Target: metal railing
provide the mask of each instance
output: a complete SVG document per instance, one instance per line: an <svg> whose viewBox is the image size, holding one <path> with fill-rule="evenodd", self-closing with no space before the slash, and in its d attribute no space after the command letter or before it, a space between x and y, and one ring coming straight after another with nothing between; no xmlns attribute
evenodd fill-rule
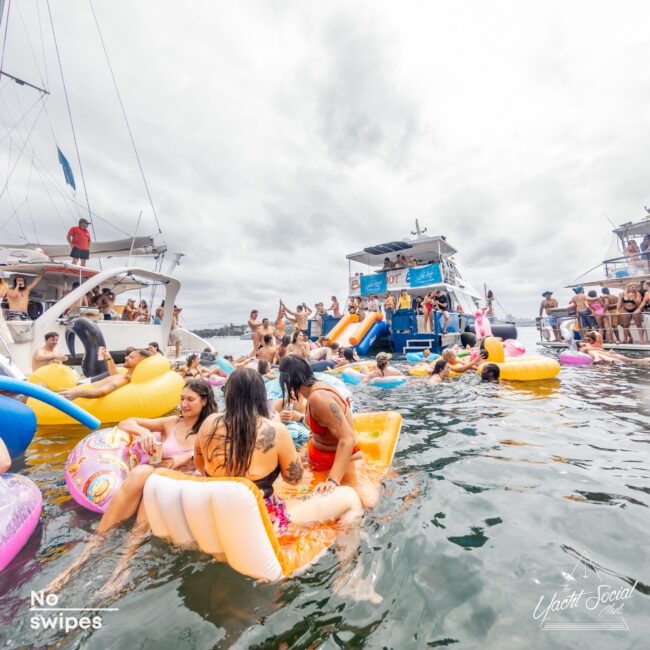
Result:
<svg viewBox="0 0 650 650"><path fill-rule="evenodd" d="M607 279L615 279L632 278L639 276L650 274L650 253L638 253L640 254L628 255L623 257L613 258L604 262L605 270L605 275Z"/></svg>

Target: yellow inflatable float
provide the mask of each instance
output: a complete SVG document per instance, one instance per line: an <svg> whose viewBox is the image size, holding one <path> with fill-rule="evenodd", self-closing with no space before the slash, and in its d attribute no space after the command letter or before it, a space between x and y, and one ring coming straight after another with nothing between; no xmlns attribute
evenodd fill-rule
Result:
<svg viewBox="0 0 650 650"><path fill-rule="evenodd" d="M211 478L191 476L171 470L158 470L146 481L143 500L147 518L154 534L177 545L199 549L228 564L238 572L259 580L274 581L286 577L304 568L324 553L335 540L337 531L336 523L304 527L278 538L273 529L263 499L263 494L252 482L243 478ZM403 419L398 412L388 412L355 414L355 423L358 442L364 455L374 481L379 483L392 461ZM303 494L325 479L327 473L308 470L299 486L289 486L280 477L274 485L276 494L284 498Z"/></svg>
<svg viewBox="0 0 650 650"><path fill-rule="evenodd" d="M178 404L184 382L180 375L170 369L169 360L159 355L143 359L134 370L130 383L103 397L94 399L82 398L77 399L73 402L98 418L103 424L117 422L129 417L156 418L172 411ZM35 371L27 380L33 383L38 383L56 391L74 387L78 384L79 376L70 368L60 364L50 364ZM38 425L54 425L74 423L74 420L60 411L40 401L30 398L26 404L36 413Z"/></svg>
<svg viewBox="0 0 650 650"><path fill-rule="evenodd" d="M483 346L488 355L485 363L495 363L500 369L500 379L510 381L534 381L555 378L559 373L561 368L558 361L544 356L530 356L508 357L506 360L503 344L500 340L494 337L486 337ZM483 363L476 368L480 375Z"/></svg>

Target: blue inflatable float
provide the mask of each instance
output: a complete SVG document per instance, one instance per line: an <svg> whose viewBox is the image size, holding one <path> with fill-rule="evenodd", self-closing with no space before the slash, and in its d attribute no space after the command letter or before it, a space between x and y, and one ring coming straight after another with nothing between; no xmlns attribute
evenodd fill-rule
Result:
<svg viewBox="0 0 650 650"><path fill-rule="evenodd" d="M410 362L415 363L425 360L424 352L410 352L405 354L406 360ZM440 358L440 355L435 353L430 353L426 358L427 361L433 361Z"/></svg>
<svg viewBox="0 0 650 650"><path fill-rule="evenodd" d="M20 401L0 395L0 414L2 414L2 424L0 428L0 436L6 445L12 459L21 455L32 441L36 428L36 416L32 410ZM0 390L30 397L37 399L60 410L92 430L98 428L101 424L99 420L72 402L44 387L10 377L0 376Z"/></svg>

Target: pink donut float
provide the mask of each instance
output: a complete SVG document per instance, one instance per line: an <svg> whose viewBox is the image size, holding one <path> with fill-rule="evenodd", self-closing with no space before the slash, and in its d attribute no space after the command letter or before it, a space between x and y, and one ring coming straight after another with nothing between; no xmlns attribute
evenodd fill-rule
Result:
<svg viewBox="0 0 650 650"><path fill-rule="evenodd" d="M207 380L209 384L216 387L220 387L224 385L226 381L226 378L218 375L210 375Z"/></svg>
<svg viewBox="0 0 650 650"><path fill-rule="evenodd" d="M564 365L589 365L593 364L593 360L591 356L587 354L577 351L567 350L562 352L559 356L560 363Z"/></svg>
<svg viewBox="0 0 650 650"><path fill-rule="evenodd" d="M513 339L506 339L503 343L505 351L506 357L517 357L525 354L526 350L524 345L518 341Z"/></svg>
<svg viewBox="0 0 650 650"><path fill-rule="evenodd" d="M83 438L74 448L68 457L65 468L65 480L71 496L82 506L92 511L103 513L111 500L121 486L128 473L137 465L149 463L149 455L139 447L139 439L132 434L113 427L96 431Z"/></svg>
<svg viewBox="0 0 650 650"><path fill-rule="evenodd" d="M5 474L0 476L0 572L8 565L25 545L38 523L42 507L42 496L40 490L33 481L23 476L14 474Z"/></svg>

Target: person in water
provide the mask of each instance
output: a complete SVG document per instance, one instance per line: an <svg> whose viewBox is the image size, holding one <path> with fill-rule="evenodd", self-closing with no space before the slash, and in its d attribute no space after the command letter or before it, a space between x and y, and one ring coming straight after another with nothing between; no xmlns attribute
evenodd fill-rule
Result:
<svg viewBox="0 0 650 650"><path fill-rule="evenodd" d="M54 363L60 364L68 360L67 355L62 354L57 347L59 339L58 333L54 332L49 332L45 334L45 344L34 353L32 357L32 373L39 368Z"/></svg>
<svg viewBox="0 0 650 650"><path fill-rule="evenodd" d="M147 535L149 528L142 502L145 483L158 467L173 469L191 474L195 469L193 461L194 447L198 432L207 417L218 411L212 388L205 380L187 380L181 393L179 408L181 414L152 419L131 417L119 423L117 428L138 438L140 446L150 457L161 447L162 459L157 465L140 464L133 468L109 503L99 523L96 534L79 558L62 574L48 586L47 591L58 591L90 557L97 546L101 544L110 530L136 515L136 521L124 553L103 593L111 592L123 581L128 572L129 560Z"/></svg>
<svg viewBox="0 0 650 650"><path fill-rule="evenodd" d="M23 276L15 276L13 286L7 290L8 309L5 316L5 320L12 321L18 320L27 321L31 321L28 311L30 293L34 287L38 284L45 275L45 271L43 271L28 284Z"/></svg>
<svg viewBox="0 0 650 650"><path fill-rule="evenodd" d="M390 366L389 362L392 357L391 355L385 352L379 352L376 357L376 368L369 370L363 381L366 382L373 378L388 377L404 377L403 373L397 369ZM365 370L365 366L362 370Z"/></svg>
<svg viewBox="0 0 650 650"><path fill-rule="evenodd" d="M444 360L448 363L450 371L460 374L477 366L484 360L479 356L474 359L464 363L458 359L454 350L450 349L445 349L441 355Z"/></svg>
<svg viewBox="0 0 650 650"><path fill-rule="evenodd" d="M494 383L500 383L500 369L498 365L494 363L485 363L481 369L481 380L485 382Z"/></svg>
<svg viewBox="0 0 650 650"><path fill-rule="evenodd" d="M358 518L361 513L361 503L354 489L343 486L325 491L326 498L291 499L284 501L274 494L273 482L281 475L286 482L296 485L303 479L303 466L290 434L284 425L269 419L266 390L262 378L253 369L241 368L232 373L224 389L225 410L223 414L215 414L207 418L200 429L195 445L194 460L197 468L202 474L212 477L241 477L249 479L261 490L273 527L278 535L286 533L290 523L308 523L330 521L342 518Z"/></svg>
<svg viewBox="0 0 650 650"><path fill-rule="evenodd" d="M310 366L305 360L294 355L289 355L280 363L280 383L284 396L296 400L302 395L308 402L305 421L312 433L308 445L308 457L313 470L329 472L326 480L316 487L315 494L327 495L343 484L353 487L358 494L364 507L368 508L376 506L379 495L378 489L368 478L364 460L357 443L353 417L348 400L344 399L331 385L316 379Z"/></svg>
<svg viewBox="0 0 650 650"><path fill-rule="evenodd" d="M125 359L124 366L128 371L125 373L112 375L96 382L59 391L60 394L70 400L81 398L88 398L93 399L103 397L130 383L133 372L139 363L145 359L151 356L148 350L142 349L131 352Z"/></svg>
<svg viewBox="0 0 650 650"><path fill-rule="evenodd" d="M296 355L306 359L310 359L310 355L311 349L309 345L307 337L301 329L296 329L293 333L290 344L287 349L287 355Z"/></svg>
<svg viewBox="0 0 650 650"><path fill-rule="evenodd" d="M201 366L200 363L201 358L198 354L195 353L188 355L186 363L179 371L184 379L200 379L212 374L210 370Z"/></svg>

